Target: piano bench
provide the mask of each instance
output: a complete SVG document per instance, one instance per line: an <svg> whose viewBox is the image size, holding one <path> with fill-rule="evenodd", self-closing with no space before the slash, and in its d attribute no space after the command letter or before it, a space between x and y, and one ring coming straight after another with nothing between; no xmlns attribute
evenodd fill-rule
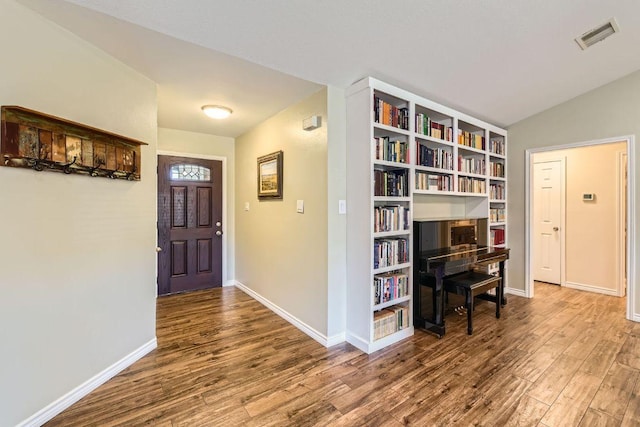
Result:
<svg viewBox="0 0 640 427"><path fill-rule="evenodd" d="M500 318L500 311L502 296L501 277L474 271L455 275L444 279L443 285L446 292L451 292L465 296L465 305L467 312L468 334L472 336L473 328L472 316L474 308L474 297L485 293L489 290L495 288L496 292L495 303L496 301L496 318Z"/></svg>

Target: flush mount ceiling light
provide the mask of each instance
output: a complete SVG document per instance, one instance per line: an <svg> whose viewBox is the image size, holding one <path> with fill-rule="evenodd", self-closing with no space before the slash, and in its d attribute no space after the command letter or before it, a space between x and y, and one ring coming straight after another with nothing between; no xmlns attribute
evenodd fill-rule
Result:
<svg viewBox="0 0 640 427"><path fill-rule="evenodd" d="M619 28L615 19L616 18L611 18L610 20L603 24L586 32L579 37L578 36L575 40L581 48L583 50L603 40L619 31Z"/></svg>
<svg viewBox="0 0 640 427"><path fill-rule="evenodd" d="M228 117L232 114L232 110L228 107L217 105L205 105L201 107L201 108L204 113L208 116L215 119L223 119Z"/></svg>

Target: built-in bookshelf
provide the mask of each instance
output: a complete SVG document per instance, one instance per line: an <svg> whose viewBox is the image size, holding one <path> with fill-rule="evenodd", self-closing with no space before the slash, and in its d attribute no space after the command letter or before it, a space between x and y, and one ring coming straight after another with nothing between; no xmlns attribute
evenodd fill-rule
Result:
<svg viewBox="0 0 640 427"><path fill-rule="evenodd" d="M439 218L461 219L470 218L488 218L486 229L480 233L489 242L506 242L506 148L507 131L373 78L366 78L353 85L347 92L347 194L349 210L347 217L347 280L347 341L369 354L413 334L413 278L412 226L416 213L420 219Z"/></svg>

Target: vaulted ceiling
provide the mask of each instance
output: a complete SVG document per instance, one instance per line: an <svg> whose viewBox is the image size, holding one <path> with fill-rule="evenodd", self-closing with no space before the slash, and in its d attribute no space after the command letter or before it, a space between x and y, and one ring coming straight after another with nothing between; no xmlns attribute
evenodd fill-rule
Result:
<svg viewBox="0 0 640 427"><path fill-rule="evenodd" d="M158 82L159 126L236 137L268 117L326 85L344 88L365 76L372 76L504 127L640 69L640 2L636 0L405 0L399 3L387 0L233 0L17 0ZM614 17L618 22L620 32L584 51L579 48L574 38ZM229 105L235 112L230 120L214 122L201 114L200 106L211 103Z"/></svg>

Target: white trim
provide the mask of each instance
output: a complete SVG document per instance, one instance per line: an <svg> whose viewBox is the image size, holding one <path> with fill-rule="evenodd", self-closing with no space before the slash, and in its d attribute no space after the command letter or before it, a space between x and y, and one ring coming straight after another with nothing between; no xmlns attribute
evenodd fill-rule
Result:
<svg viewBox="0 0 640 427"><path fill-rule="evenodd" d="M567 281L564 285L565 287L580 290L603 294L617 297L618 295L617 289L610 289L592 285L580 284L581 283L571 282Z"/></svg>
<svg viewBox="0 0 640 427"><path fill-rule="evenodd" d="M525 292L528 297L533 297L533 281L531 271L532 257L530 248L531 244L531 205L530 201L531 155L535 153L560 150L620 142L626 142L627 162L627 260L627 304L626 319L640 322L640 307L635 307L636 282L635 269L635 250L636 246L635 223L635 172L636 168L635 153L635 135L627 135L618 137L560 145L527 149L525 153L525 270Z"/></svg>
<svg viewBox="0 0 640 427"><path fill-rule="evenodd" d="M222 162L222 173L223 177L222 196L222 270L222 282L224 284L228 276L227 268L228 260L228 252L227 248L228 242L227 215L228 205L227 196L229 179L228 178L227 164L228 158L224 156L177 152L173 151L157 150L156 155L181 157L220 161Z"/></svg>
<svg viewBox="0 0 640 427"><path fill-rule="evenodd" d="M636 264L635 260L636 236L636 226L635 217L636 213L635 192L636 180L635 141L635 137L632 135L627 138L627 252L627 258L626 262L627 268L627 319L640 322L640 307L635 307L636 295Z"/></svg>
<svg viewBox="0 0 640 427"><path fill-rule="evenodd" d="M153 350L157 347L157 340L154 336L154 338L134 351L91 378L56 400L17 425L17 427L35 427L43 425L106 382L131 365Z"/></svg>
<svg viewBox="0 0 640 427"><path fill-rule="evenodd" d="M222 286L225 287L231 287L236 286L236 281L234 280L228 280L224 282Z"/></svg>
<svg viewBox="0 0 640 427"><path fill-rule="evenodd" d="M339 334L329 337L316 330L288 312L270 301L245 285L238 281L234 281L236 287L244 292L248 295L262 304L278 315L327 348L338 343L344 342L344 334Z"/></svg>
<svg viewBox="0 0 640 427"><path fill-rule="evenodd" d="M621 206L626 205L626 193L625 191L627 155L626 151L619 151L616 166L617 177L616 200L616 228L618 231L616 234L616 259L619 265L616 274L617 291L615 296L624 297L626 290L626 276L625 271L626 267L625 242L625 221L626 209L621 209Z"/></svg>
<svg viewBox="0 0 640 427"><path fill-rule="evenodd" d="M509 294L522 297L528 297L526 294L525 290L518 289L514 288L507 287L506 286L504 290L505 294Z"/></svg>

